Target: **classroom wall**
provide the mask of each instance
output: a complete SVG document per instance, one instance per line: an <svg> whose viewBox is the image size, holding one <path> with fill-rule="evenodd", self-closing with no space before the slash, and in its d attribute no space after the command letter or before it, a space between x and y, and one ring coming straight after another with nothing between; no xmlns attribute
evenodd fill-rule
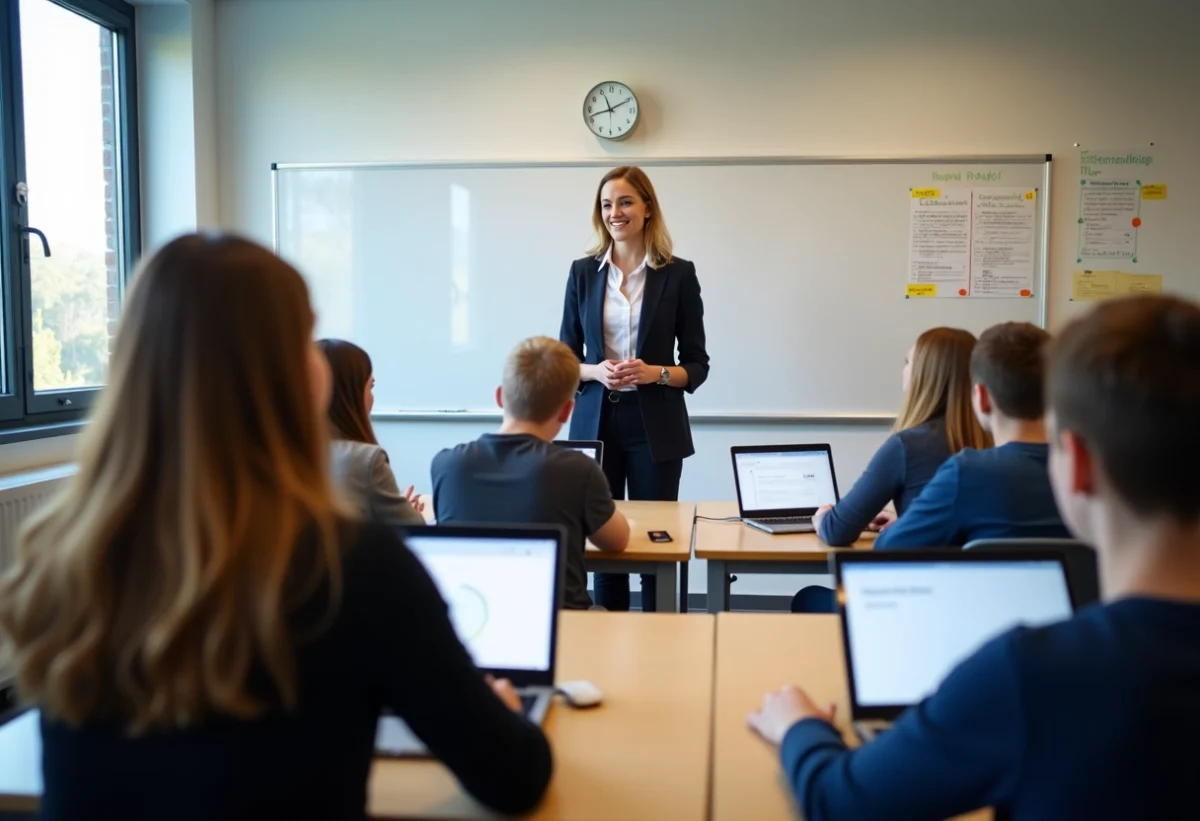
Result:
<svg viewBox="0 0 1200 821"><path fill-rule="evenodd" d="M1186 0L1150 0L1136 5L1112 0L1006 1L872 0L832 3L821 0L613 0L605 4L544 0L421 2L355 0L220 0L216 6L216 109L221 223L271 240L270 162L539 159L634 156L1056 154L1053 188L1061 194L1078 185L1072 147L1123 148L1149 144L1183 158L1172 181L1181 190L1200 191L1200 175L1190 157L1200 130L1200 17ZM832 441L842 486L847 488L886 433L886 429L699 425L696 430L697 455L685 465L682 497L697 500L733 498L728 449L734 442ZM381 423L378 429L402 480L426 488L428 459L439 448L477 435L486 426L458 423ZM645 122L628 142L603 146L585 130L577 112L585 90L604 79L620 79L638 92ZM1054 198L1051 247L1059 250L1073 243L1073 203L1069 195ZM805 358L835 354L825 351L775 352L782 378L802 379ZM1070 272L1052 265L1051 323L1065 315ZM794 591L795 580L750 580L740 592ZM413 356L420 344L398 331L395 351L371 351L376 356ZM713 209L754 209L754 202L730 202L713 190ZM499 261L520 281L520 259ZM535 242L538 214L524 214ZM726 367L720 351L713 350L713 368ZM896 395L902 359L896 351Z"/></svg>

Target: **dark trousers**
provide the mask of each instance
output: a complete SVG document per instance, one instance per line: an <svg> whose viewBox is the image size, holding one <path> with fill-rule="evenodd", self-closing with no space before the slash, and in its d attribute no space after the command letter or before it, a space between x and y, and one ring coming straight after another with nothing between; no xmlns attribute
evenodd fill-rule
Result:
<svg viewBox="0 0 1200 821"><path fill-rule="evenodd" d="M790 610L794 613L838 613L835 593L832 589L817 585L813 585L801 589L793 598Z"/></svg>
<svg viewBox="0 0 1200 821"><path fill-rule="evenodd" d="M603 469L615 499L666 501L677 501L683 463L681 459L659 462L653 461L642 418L636 390L617 394L606 393L601 415L599 437L604 443ZM630 588L628 575L595 573L595 603L611 611L628 611L630 607ZM650 574L641 574L642 610L648 612L656 609L656 578ZM664 595L673 595L675 591L664 591Z"/></svg>

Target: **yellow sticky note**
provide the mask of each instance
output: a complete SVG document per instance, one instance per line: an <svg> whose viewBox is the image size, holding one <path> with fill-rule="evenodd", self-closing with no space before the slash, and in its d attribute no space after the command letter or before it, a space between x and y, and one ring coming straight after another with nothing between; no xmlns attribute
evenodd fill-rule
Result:
<svg viewBox="0 0 1200 821"><path fill-rule="evenodd" d="M936 297L937 293L937 287L936 283L908 283L906 289L906 297Z"/></svg>
<svg viewBox="0 0 1200 821"><path fill-rule="evenodd" d="M1167 199L1167 184L1150 184L1148 185L1143 185L1141 189L1141 198L1144 200L1163 200Z"/></svg>
<svg viewBox="0 0 1200 821"><path fill-rule="evenodd" d="M1031 190L1024 193L1024 199L1028 201L1036 200L1036 190Z"/></svg>
<svg viewBox="0 0 1200 821"><path fill-rule="evenodd" d="M1162 294L1162 276L1158 274L1141 274L1117 272L1116 283L1116 291L1118 296L1125 296L1139 294Z"/></svg>
<svg viewBox="0 0 1200 821"><path fill-rule="evenodd" d="M1076 301L1089 301L1113 298L1117 293L1116 277L1117 271L1097 271L1085 270L1074 272L1072 287L1072 299Z"/></svg>

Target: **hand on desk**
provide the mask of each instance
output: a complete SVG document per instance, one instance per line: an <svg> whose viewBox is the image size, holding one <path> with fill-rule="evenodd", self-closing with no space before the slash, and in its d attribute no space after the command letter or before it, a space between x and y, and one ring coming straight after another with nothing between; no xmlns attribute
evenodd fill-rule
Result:
<svg viewBox="0 0 1200 821"><path fill-rule="evenodd" d="M788 685L778 691L764 695L762 708L757 712L750 713L747 717L748 726L767 742L776 746L780 745L787 732L795 723L813 717L833 724L837 704L831 703L824 712L815 705L805 692L793 685Z"/></svg>
<svg viewBox="0 0 1200 821"><path fill-rule="evenodd" d="M890 509L883 509L867 526L867 530L873 532L881 532L893 524L897 521L897 516L896 512Z"/></svg>
<svg viewBox="0 0 1200 821"><path fill-rule="evenodd" d="M521 712L521 701L509 679L496 679L490 675L486 675L485 679L493 691L502 702L511 710L515 712Z"/></svg>
<svg viewBox="0 0 1200 821"><path fill-rule="evenodd" d="M833 505L829 504L826 504L819 507L812 517L812 523L815 531L819 532L821 522L826 515L833 509Z"/></svg>

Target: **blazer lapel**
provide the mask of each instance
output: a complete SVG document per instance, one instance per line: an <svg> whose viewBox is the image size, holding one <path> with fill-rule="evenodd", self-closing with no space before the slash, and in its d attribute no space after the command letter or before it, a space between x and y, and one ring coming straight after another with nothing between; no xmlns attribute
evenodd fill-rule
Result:
<svg viewBox="0 0 1200 821"><path fill-rule="evenodd" d="M665 287L667 276L665 271L646 267L646 280L639 323L636 354L640 359L648 331L651 325L659 302Z"/></svg>
<svg viewBox="0 0 1200 821"><path fill-rule="evenodd" d="M585 319L585 340L596 340L598 353L594 361L599 362L604 361L604 344L603 311L606 294L607 277L605 272L600 269L599 262L595 260L591 262L595 267L590 273L591 282L588 291L587 313ZM587 350L589 360L592 352Z"/></svg>

